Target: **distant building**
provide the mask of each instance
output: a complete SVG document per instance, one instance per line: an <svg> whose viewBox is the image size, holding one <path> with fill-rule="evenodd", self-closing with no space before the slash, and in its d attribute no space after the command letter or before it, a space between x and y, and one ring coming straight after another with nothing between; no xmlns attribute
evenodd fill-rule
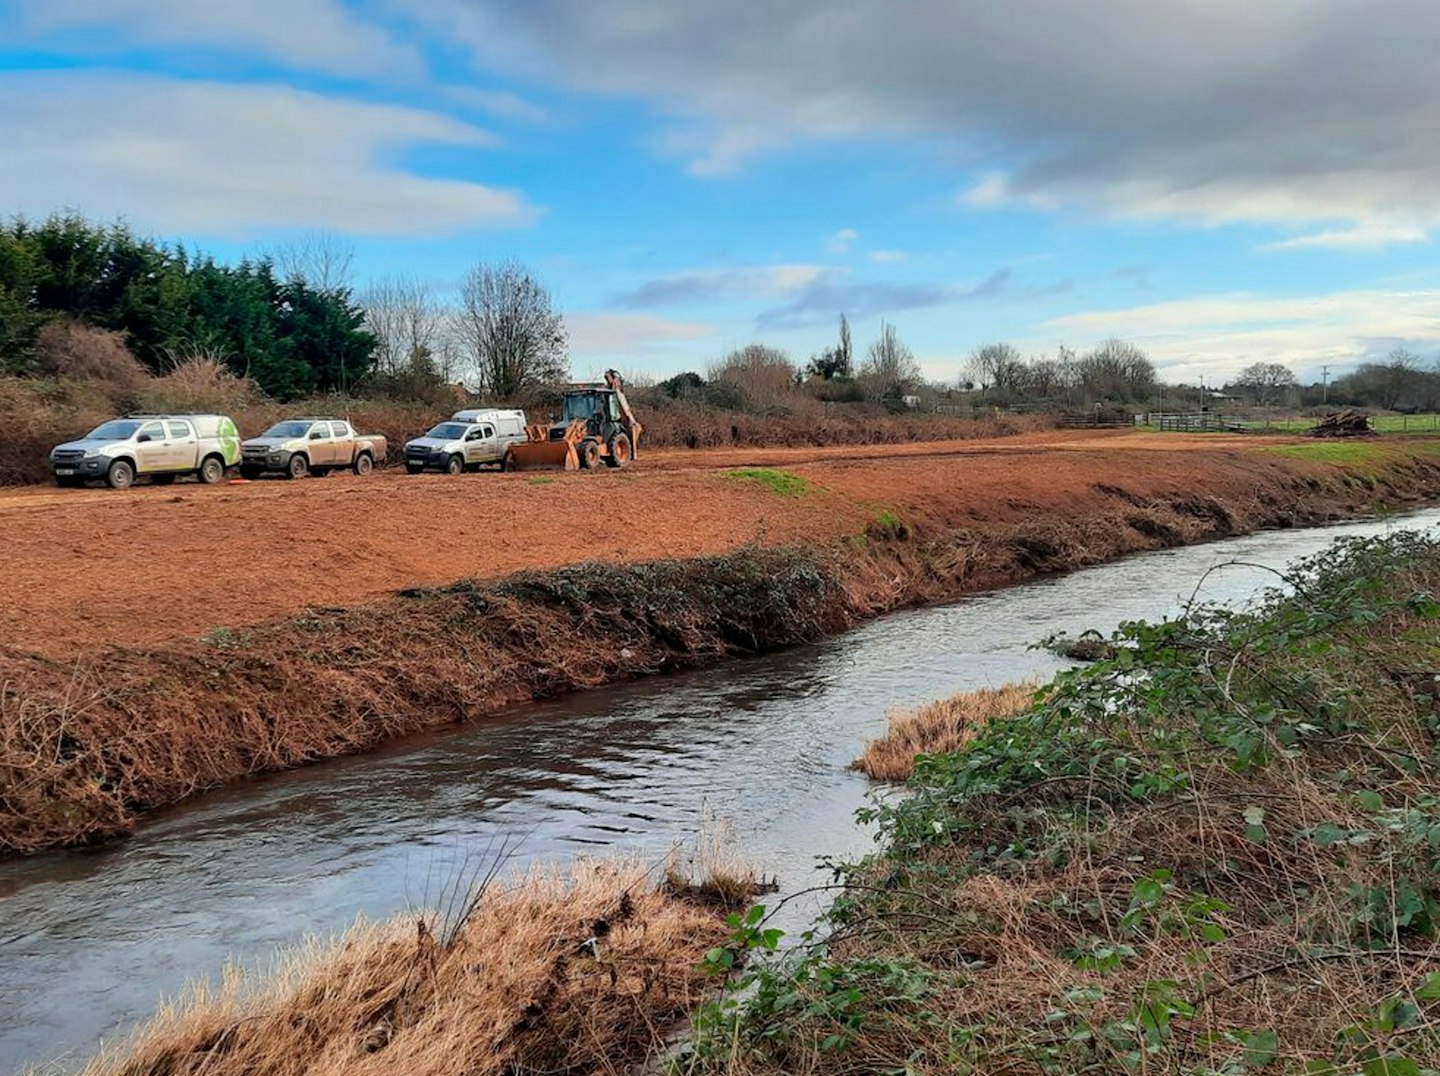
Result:
<svg viewBox="0 0 1440 1076"><path fill-rule="evenodd" d="M917 395L906 395L902 397L902 402L907 408L914 409L919 407L921 403L921 398Z"/></svg>

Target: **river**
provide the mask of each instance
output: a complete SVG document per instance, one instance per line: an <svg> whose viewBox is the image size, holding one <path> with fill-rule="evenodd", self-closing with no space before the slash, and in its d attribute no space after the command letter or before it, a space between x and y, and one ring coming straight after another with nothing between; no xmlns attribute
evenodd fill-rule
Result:
<svg viewBox="0 0 1440 1076"><path fill-rule="evenodd" d="M886 711L972 688L1052 675L1068 663L1029 646L1050 631L1111 630L1122 621L1174 613L1202 580L1201 598L1237 603L1276 579L1257 568L1208 569L1235 559L1277 568L1342 536L1440 524L1439 508L1394 518L1304 530L1272 531L1200 546L1157 552L936 607L898 613L817 645L584 694L398 742L381 751L243 782L150 817L134 838L102 849L52 854L0 864L0 1069L90 1054L100 1038L121 1035L194 976L215 976L229 960L255 966L309 934L338 932L360 915L376 918L436 901L447 884L504 841L511 849L510 869L590 852L632 851L658 862L675 840L692 840L704 821L727 828L744 857L791 892L827 879L818 859L863 853L872 838L852 820L871 786L845 768L867 739L883 731ZM820 907L820 897L790 905L784 926L798 927Z"/></svg>

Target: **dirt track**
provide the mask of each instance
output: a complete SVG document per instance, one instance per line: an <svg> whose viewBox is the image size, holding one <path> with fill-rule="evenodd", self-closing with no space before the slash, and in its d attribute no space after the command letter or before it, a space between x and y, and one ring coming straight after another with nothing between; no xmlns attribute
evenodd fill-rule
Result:
<svg viewBox="0 0 1440 1076"><path fill-rule="evenodd" d="M1099 484L1130 489L1140 498L1187 491L1201 475L1208 492L1245 496L1247 486L1282 465L1252 451L1272 438L1054 432L998 440L815 449L744 449L650 454L624 472L537 475L409 476L392 472L293 482L270 480L211 488L188 483L126 491L23 489L0 493L0 548L4 548L6 597L0 610L0 643L60 656L107 644L151 644L249 623L308 607L356 603L408 586L600 558L634 560L726 551L756 539L769 542L828 541L861 533L882 508L898 512L911 526L975 526L1080 509ZM816 483L815 493L790 498L723 473L732 467L782 466Z"/></svg>

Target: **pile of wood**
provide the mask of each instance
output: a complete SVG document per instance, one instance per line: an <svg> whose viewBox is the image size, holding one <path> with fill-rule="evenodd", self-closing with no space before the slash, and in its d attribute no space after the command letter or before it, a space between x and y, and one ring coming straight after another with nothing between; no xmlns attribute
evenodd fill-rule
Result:
<svg viewBox="0 0 1440 1076"><path fill-rule="evenodd" d="M1344 437L1373 436L1375 431L1371 427L1368 415L1362 411L1351 408L1331 413L1323 418L1311 429L1310 436L1319 437Z"/></svg>

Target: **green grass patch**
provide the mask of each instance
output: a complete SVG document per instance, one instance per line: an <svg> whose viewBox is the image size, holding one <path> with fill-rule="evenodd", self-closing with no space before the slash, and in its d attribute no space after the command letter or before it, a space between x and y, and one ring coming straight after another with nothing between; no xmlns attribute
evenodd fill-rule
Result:
<svg viewBox="0 0 1440 1076"><path fill-rule="evenodd" d="M764 468L745 468L725 472L724 476L728 479L758 484L781 496L798 497L813 491L813 484L806 478L783 470Z"/></svg>
<svg viewBox="0 0 1440 1076"><path fill-rule="evenodd" d="M533 477L526 480L528 484L537 486L553 484L556 479L541 477Z"/></svg>
<svg viewBox="0 0 1440 1076"><path fill-rule="evenodd" d="M1384 446L1362 441L1332 441L1318 440L1312 443L1263 447L1262 451L1305 461L1352 467L1371 466L1386 461L1394 455Z"/></svg>

